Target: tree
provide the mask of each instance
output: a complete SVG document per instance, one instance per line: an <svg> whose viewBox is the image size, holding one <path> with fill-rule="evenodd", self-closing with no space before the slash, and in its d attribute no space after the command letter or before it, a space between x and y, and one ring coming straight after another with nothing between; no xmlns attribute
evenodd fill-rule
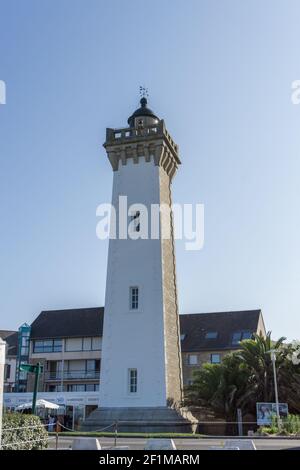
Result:
<svg viewBox="0 0 300 470"><path fill-rule="evenodd" d="M204 406L211 409L216 415L224 418L230 421L234 421L236 417L237 408L244 408L245 404L245 397L247 393L247 382L248 372L247 368L240 360L235 353L226 356L221 364L205 364L201 370L195 372L193 385L189 386L186 391L186 403Z"/></svg>
<svg viewBox="0 0 300 470"><path fill-rule="evenodd" d="M241 342L241 349L237 354L238 358L247 365L247 368L249 372L247 388L248 388L248 399L252 399L254 403L258 401L265 402L274 402L274 381L271 357L270 350L276 350L276 364L278 384L279 385L281 377L281 369L284 365L286 356L286 352L284 346L285 337L281 337L278 341L274 342L271 339L271 332L268 332L266 336L254 334L252 339L245 340Z"/></svg>
<svg viewBox="0 0 300 470"><path fill-rule="evenodd" d="M276 365L279 400L288 403L290 411L294 413L300 413L300 343L284 344L285 337L273 342L269 331L266 336L254 334L252 339L245 340L240 343L240 350L225 356L221 364L207 364L194 374L194 384L186 388L186 403L195 405L204 406L212 410L216 415L232 421L236 420L236 414L237 408L241 408L243 413L249 412L255 415L257 402L274 402L274 380L270 350L276 350Z"/></svg>

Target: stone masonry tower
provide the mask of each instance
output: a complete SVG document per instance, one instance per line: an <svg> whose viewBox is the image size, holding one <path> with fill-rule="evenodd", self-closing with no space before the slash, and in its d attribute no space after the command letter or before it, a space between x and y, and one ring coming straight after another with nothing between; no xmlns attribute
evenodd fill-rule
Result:
<svg viewBox="0 0 300 470"><path fill-rule="evenodd" d="M141 106L128 119L129 128L107 129L105 147L113 172L112 205L116 208L117 222L126 196L127 211L126 221L133 236L124 237L124 229L118 228L115 239L110 239L109 244L102 353L99 407L86 422L90 427L104 425L111 420L148 422L147 432L155 421L182 419L172 406L182 401L182 375L180 337L172 212L159 215L160 226L155 238L151 237L151 205L167 205L170 209L172 203L171 186L172 180L180 163L177 146L166 129L164 121L159 119L147 106L147 101L144 96L140 101ZM145 220L139 205L143 204L148 210L148 238L143 238ZM123 426L123 430L136 428ZM161 233L170 233L165 238Z"/></svg>

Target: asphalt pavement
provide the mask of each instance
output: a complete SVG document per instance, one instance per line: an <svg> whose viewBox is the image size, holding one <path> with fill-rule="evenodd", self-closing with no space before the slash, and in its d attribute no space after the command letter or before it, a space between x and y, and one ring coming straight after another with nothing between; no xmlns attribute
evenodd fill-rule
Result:
<svg viewBox="0 0 300 470"><path fill-rule="evenodd" d="M211 450L215 447L222 447L229 438L225 437L226 438L203 438L195 439L191 438L179 439L173 439L177 449L180 450ZM281 439L273 438L261 438L257 439L253 439L257 450L280 450L292 448L296 448L300 449L300 439L280 438ZM130 450L143 450L147 439L143 438L117 438L117 446L128 446ZM62 450L65 449L70 449L72 445L73 439L79 439L76 437L60 436L58 440L58 449ZM102 438L102 437L97 439L99 440L102 448L109 448L113 449L115 445L115 442L113 438ZM54 450L56 445L55 440L52 436L49 441L49 448Z"/></svg>

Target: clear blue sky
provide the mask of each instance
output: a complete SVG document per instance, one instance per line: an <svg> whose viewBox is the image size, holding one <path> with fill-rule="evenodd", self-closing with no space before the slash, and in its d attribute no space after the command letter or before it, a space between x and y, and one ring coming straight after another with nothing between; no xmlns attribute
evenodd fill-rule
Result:
<svg viewBox="0 0 300 470"><path fill-rule="evenodd" d="M160 117L164 117L169 131L180 146L182 165L174 183L174 202L205 204L205 246L200 252L185 251L183 242L177 242L177 265L181 312L202 312L223 310L262 308L267 326L276 336L285 335L290 339L300 337L300 250L299 246L300 166L300 107L291 104L291 82L300 78L300 1L253 0L249 1L185 0L120 1L112 0L0 0L0 78L7 84L7 104L0 107L0 198L1 202L0 289L1 328L15 329L24 321L30 322L44 309L101 306L104 302L107 253L107 243L96 239L96 208L99 203L111 201L112 172L102 147L106 127L122 127L138 103L138 88L141 83L150 89L150 105Z"/></svg>

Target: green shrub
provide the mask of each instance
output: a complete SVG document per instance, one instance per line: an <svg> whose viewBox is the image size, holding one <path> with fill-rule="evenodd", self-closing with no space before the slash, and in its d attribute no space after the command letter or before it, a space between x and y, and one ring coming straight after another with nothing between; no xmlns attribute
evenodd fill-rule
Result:
<svg viewBox="0 0 300 470"><path fill-rule="evenodd" d="M34 450L47 448L48 442L48 434L45 428L42 424L39 417L32 415L16 413L8 413L3 415L2 444L2 450Z"/></svg>
<svg viewBox="0 0 300 470"><path fill-rule="evenodd" d="M283 420L283 429L289 434L300 434L300 416L298 415L289 414L288 417Z"/></svg>
<svg viewBox="0 0 300 470"><path fill-rule="evenodd" d="M298 415L289 414L288 417L282 420L282 426L280 432L280 434L285 435L300 435L300 416ZM270 425L259 428L259 433L263 435L270 435L279 434L279 432L277 421L277 415L272 416L272 421Z"/></svg>

